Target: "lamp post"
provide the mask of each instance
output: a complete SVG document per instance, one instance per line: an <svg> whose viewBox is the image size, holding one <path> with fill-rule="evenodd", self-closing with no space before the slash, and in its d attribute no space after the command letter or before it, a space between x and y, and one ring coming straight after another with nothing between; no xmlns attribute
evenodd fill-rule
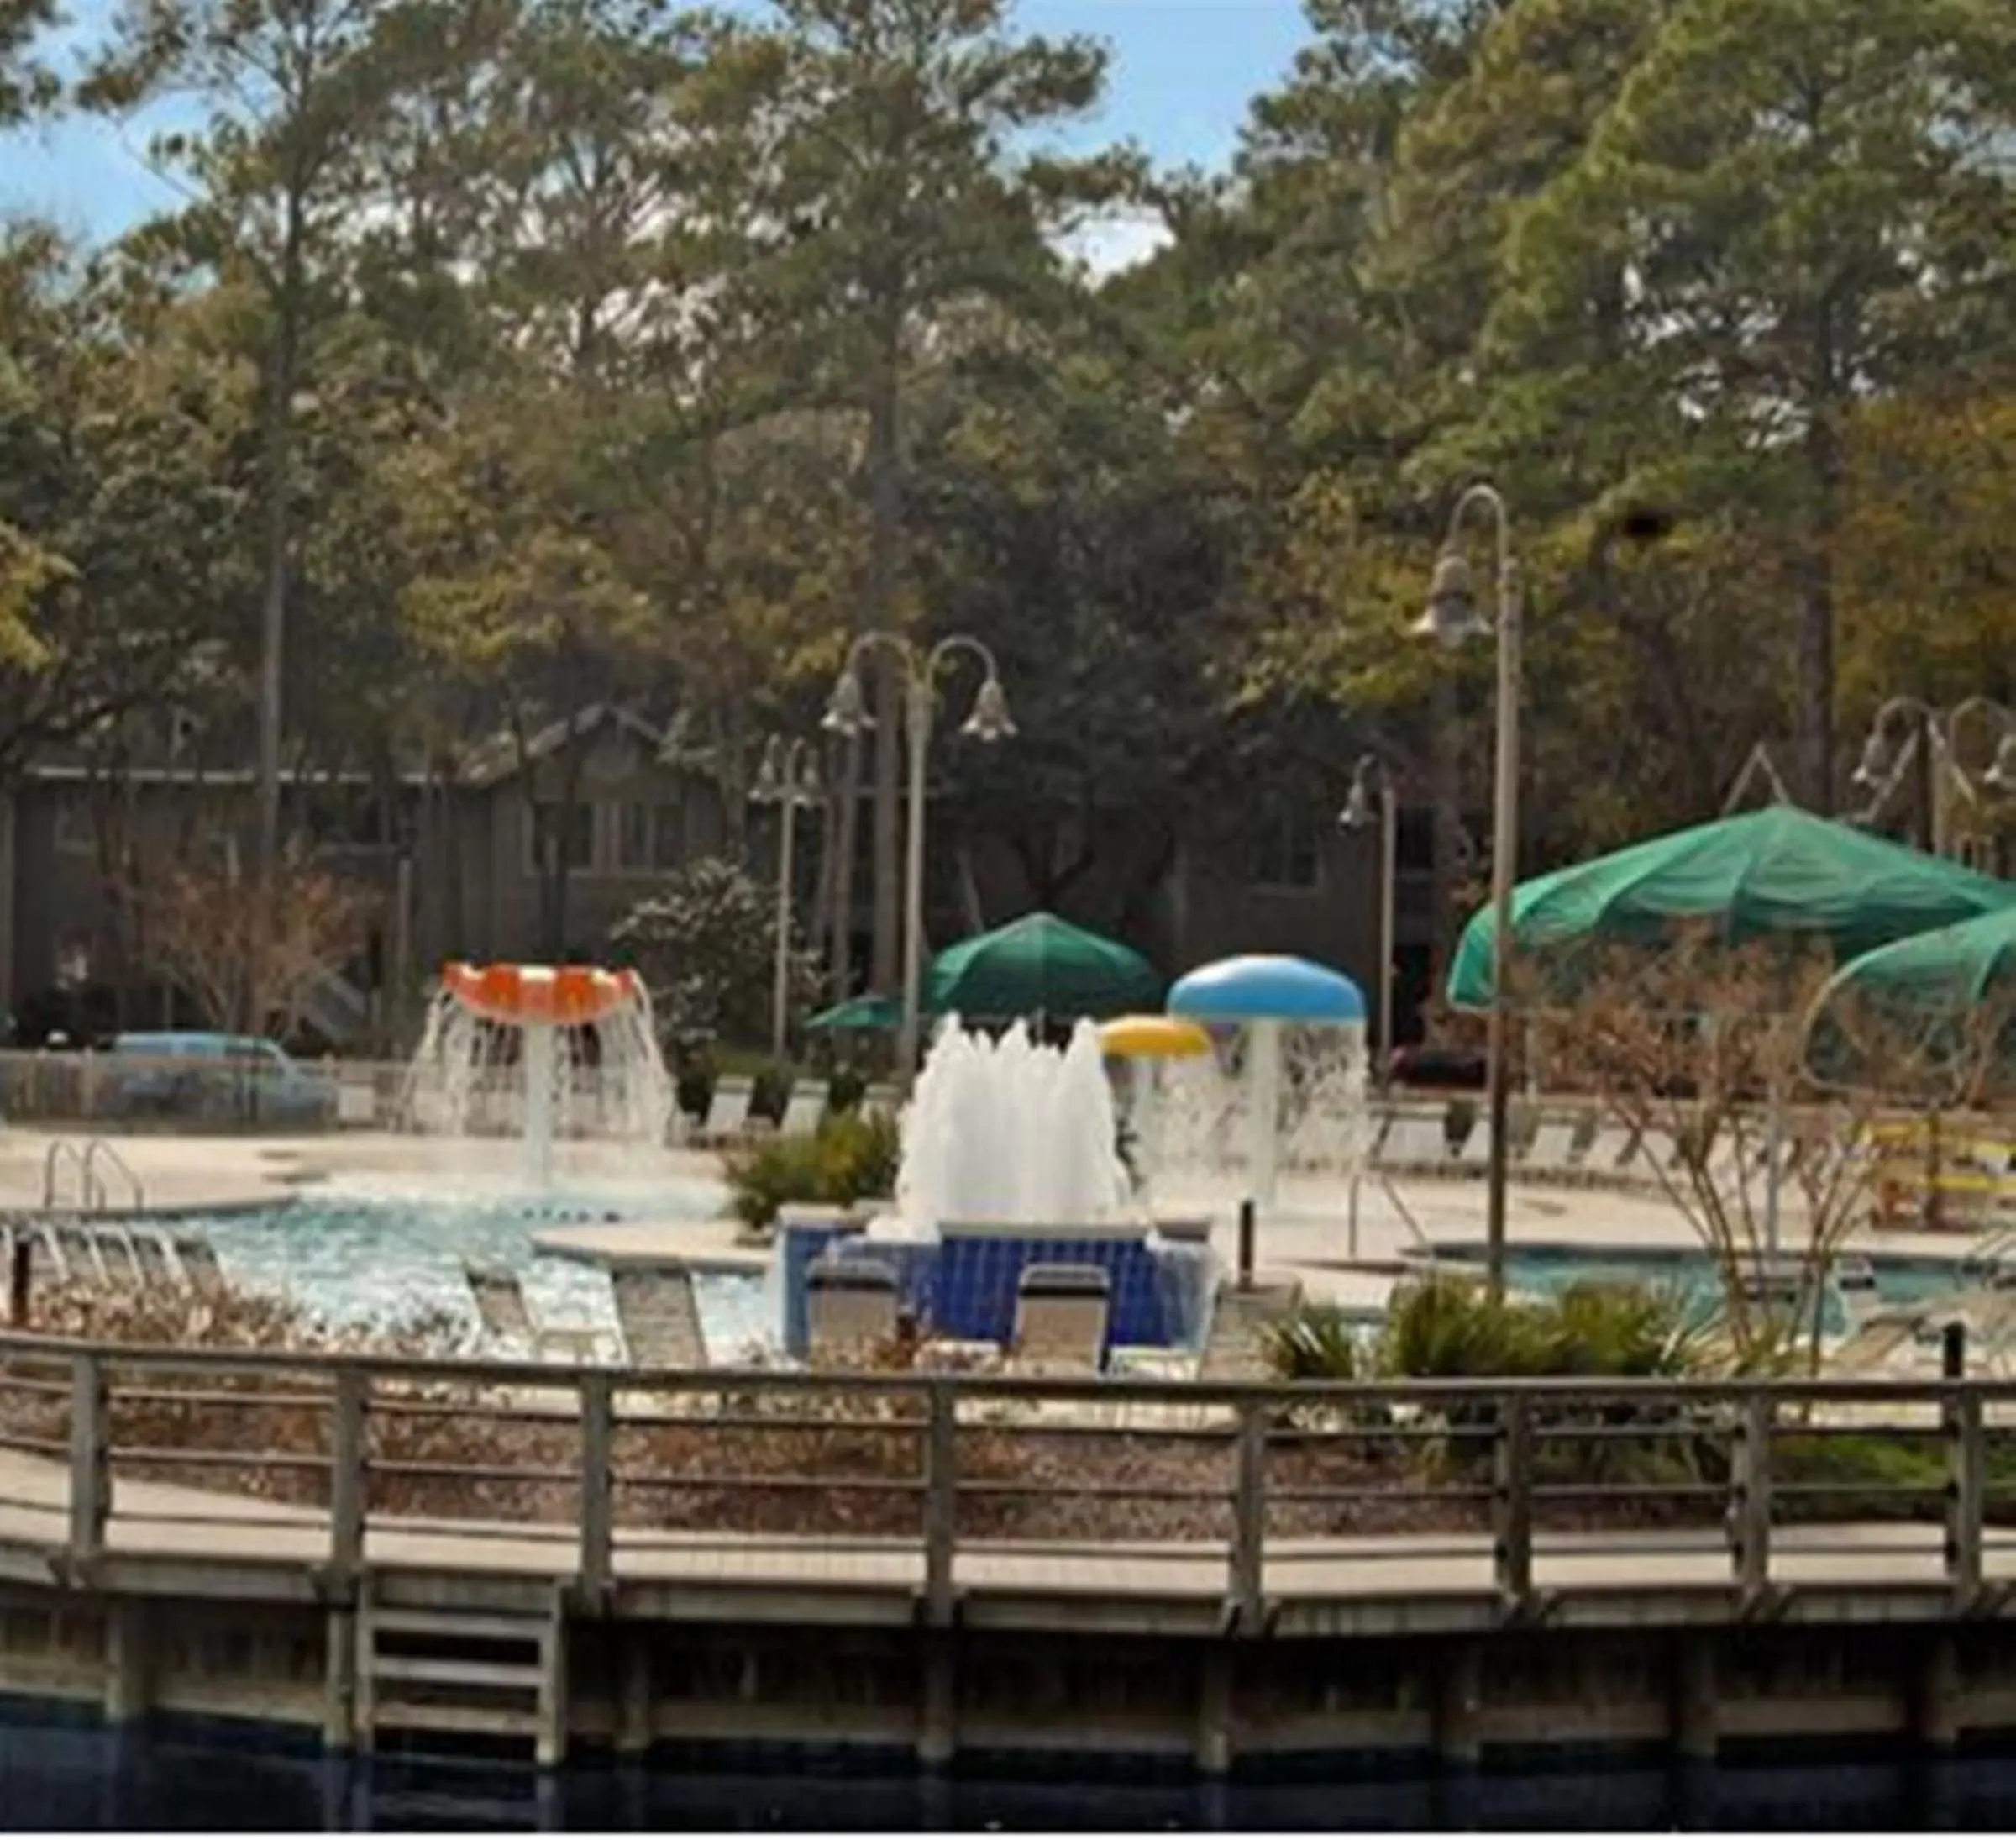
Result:
<svg viewBox="0 0 2016 1840"><path fill-rule="evenodd" d="M905 674L905 734L908 749L910 824L906 842L903 1006L898 1052L906 1082L915 1077L919 1034L922 946L926 764L935 709L937 676L960 652L976 658L985 675L960 733L989 744L1011 738L1016 733L995 655L984 643L967 634L953 634L924 651L900 633L878 630L855 639L837 681L822 725L829 732L853 738L872 725L860 676L862 660L878 646L893 653Z"/></svg>
<svg viewBox="0 0 2016 1840"><path fill-rule="evenodd" d="M1947 854L1951 833L1935 777L1938 761L1943 757L1946 770L1971 796L1973 782L1960 766L1956 744L1961 723L1970 715L1984 714L1995 721L2002 732L1994 760L1982 776L1982 783L1998 792L2016 795L2016 712L1986 696L1972 696L1944 712L1923 699L1908 693L1890 697L1877 712L1851 782L1871 794L1871 805L1864 815L1872 816L1891 786L1903 761L1889 739L1893 718L1906 712L1918 718L1925 803L1921 824L1927 848L1935 855Z"/></svg>
<svg viewBox="0 0 2016 1840"><path fill-rule="evenodd" d="M779 806L780 829L772 1001L772 1052L780 1061L785 1054L788 1038L790 945L793 913L795 823L799 809L817 805L822 798L812 744L801 736L787 742L774 735L768 740L750 796L752 802Z"/></svg>
<svg viewBox="0 0 2016 1840"><path fill-rule="evenodd" d="M1452 648L1495 631L1498 651L1492 895L1494 969L1488 1035L1489 1141L1487 1194L1487 1285L1491 1300L1502 1301L1505 1286L1505 1233L1509 1109L1509 1007L1514 949L1512 896L1516 870L1521 675L1521 633L1516 566L1512 556L1509 513L1502 494L1488 482L1470 486L1457 502L1434 572L1426 608L1413 631ZM1494 623L1480 612L1462 540L1464 522L1473 507L1489 511L1495 528L1497 617Z"/></svg>
<svg viewBox="0 0 2016 1840"><path fill-rule="evenodd" d="M1396 928L1397 791L1392 773L1383 760L1368 751L1358 760L1339 823L1347 831L1362 831L1374 821L1373 800L1376 796L1381 859L1380 881L1378 1027L1382 1086L1394 1048L1393 996Z"/></svg>

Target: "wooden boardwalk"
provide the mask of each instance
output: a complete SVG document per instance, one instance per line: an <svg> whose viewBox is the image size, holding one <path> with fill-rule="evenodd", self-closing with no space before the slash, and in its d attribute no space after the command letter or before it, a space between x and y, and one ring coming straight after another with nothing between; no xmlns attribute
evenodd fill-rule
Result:
<svg viewBox="0 0 2016 1840"><path fill-rule="evenodd" d="M154 1481L118 1481L97 1565L108 1572L202 1567L224 1596L310 1596L329 1563L332 1529L326 1512ZM916 1541L617 1529L613 1540L612 1585L618 1590L676 1587L741 1593L913 1598L925 1589L925 1555ZM1216 1608L1228 1596L1225 1549L1210 1543L959 1541L953 1555L953 1590L965 1600L1074 1601L1119 1606ZM1261 1588L1278 1609L1355 1604L1426 1608L1496 1601L1494 1542L1485 1535L1431 1534L1268 1541ZM1533 1550L1533 1590L1566 1597L1715 1600L1736 1590L1729 1542L1721 1530L1536 1536ZM567 1525L373 1517L365 1532L361 1560L368 1570L553 1590L579 1574L579 1538ZM1773 1539L1770 1578L1775 1590L1861 1594L1884 1602L1947 1592L1943 1528L1914 1522L1853 1522L1778 1528ZM65 1465L0 1452L0 1569L13 1576L61 1576L70 1552L71 1485ZM1983 1543L1984 1580L2016 1585L2016 1534Z"/></svg>

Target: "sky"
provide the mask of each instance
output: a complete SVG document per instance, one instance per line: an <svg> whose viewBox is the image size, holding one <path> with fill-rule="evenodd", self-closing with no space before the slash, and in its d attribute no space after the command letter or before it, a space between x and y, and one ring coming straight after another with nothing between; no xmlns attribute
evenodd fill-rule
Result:
<svg viewBox="0 0 2016 1840"><path fill-rule="evenodd" d="M1048 34L1083 32L1106 40L1113 54L1108 96L1096 116L1058 138L1063 146L1084 148L1125 139L1137 141L1159 164L1222 167L1233 154L1251 97L1278 81L1308 37L1299 0L1017 0L1016 16L1025 29ZM175 203L176 194L148 170L142 155L155 119L123 123L69 118L0 137L0 211L34 213L82 237L114 236L147 214ZM1144 223L1104 226L1079 246L1097 268L1109 270L1147 252L1156 233ZM85 44L104 29L113 0L71 0L67 40Z"/></svg>

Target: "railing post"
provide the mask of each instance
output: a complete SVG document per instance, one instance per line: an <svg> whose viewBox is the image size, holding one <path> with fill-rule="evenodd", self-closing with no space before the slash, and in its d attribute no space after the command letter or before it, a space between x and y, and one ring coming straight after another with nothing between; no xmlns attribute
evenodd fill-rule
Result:
<svg viewBox="0 0 2016 1840"><path fill-rule="evenodd" d="M1526 1600L1532 1590L1532 1450L1530 1402L1524 1395L1514 1393L1501 1400L1494 1448L1494 1517L1495 1582L1501 1596L1514 1605Z"/></svg>
<svg viewBox="0 0 2016 1840"><path fill-rule="evenodd" d="M81 1561L93 1559L102 1552L110 1506L110 1482L108 1453L107 1385L104 1371L97 1355L81 1353L71 1360L70 1464L70 1545L71 1559Z"/></svg>
<svg viewBox="0 0 2016 1840"><path fill-rule="evenodd" d="M1768 1394L1757 1393L1746 1399L1732 1469L1731 1513L1736 1582L1746 1596L1762 1593L1768 1583L1772 1506L1771 1487L1771 1444L1775 1418L1775 1402Z"/></svg>
<svg viewBox="0 0 2016 1840"><path fill-rule="evenodd" d="M927 1619L934 1627L948 1627L953 1621L954 1596L954 1563L957 1539L957 1491L956 1396L949 1382L937 1379L929 1385L923 1481L924 1595Z"/></svg>
<svg viewBox="0 0 2016 1840"><path fill-rule="evenodd" d="M1264 1548L1266 1515L1267 1417L1265 1406L1248 1399L1237 1406L1233 1534L1230 1555L1230 1594L1238 1629L1257 1632L1263 1618Z"/></svg>
<svg viewBox="0 0 2016 1840"><path fill-rule="evenodd" d="M365 1511L365 1422L368 1378L362 1370L346 1366L336 1370L333 1385L329 1454L330 1574L333 1581L345 1588L354 1581L362 1564Z"/></svg>
<svg viewBox="0 0 2016 1840"><path fill-rule="evenodd" d="M1981 1396L1971 1388L1947 1404L1945 1414L1950 1470L1946 1490L1945 1564L1947 1578L1957 1599L1970 1600L1982 1583L1982 1557L1987 1483L1984 1415Z"/></svg>
<svg viewBox="0 0 2016 1840"><path fill-rule="evenodd" d="M581 1458L579 1580L583 1595L600 1599L612 1582L613 1548L613 1391L611 1375L600 1370L579 1375Z"/></svg>

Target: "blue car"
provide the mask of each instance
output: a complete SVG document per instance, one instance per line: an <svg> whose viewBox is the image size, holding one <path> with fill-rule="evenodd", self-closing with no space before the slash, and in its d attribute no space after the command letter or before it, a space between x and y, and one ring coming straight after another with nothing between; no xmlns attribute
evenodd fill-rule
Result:
<svg viewBox="0 0 2016 1840"><path fill-rule="evenodd" d="M325 1125L336 1117L339 1090L333 1076L302 1066L270 1039L211 1033L128 1033L117 1036L111 1046L113 1104L120 1112L301 1125Z"/></svg>

